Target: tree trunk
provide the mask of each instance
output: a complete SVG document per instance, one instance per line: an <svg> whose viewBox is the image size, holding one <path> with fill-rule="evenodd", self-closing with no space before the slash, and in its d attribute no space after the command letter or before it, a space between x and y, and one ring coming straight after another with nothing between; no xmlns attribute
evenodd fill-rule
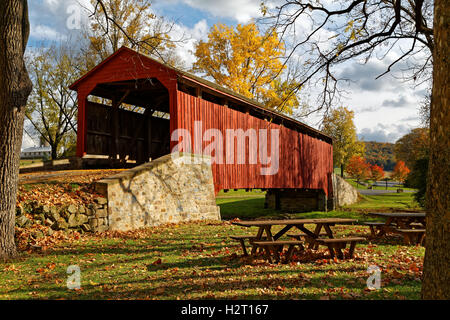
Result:
<svg viewBox="0 0 450 320"><path fill-rule="evenodd" d="M22 139L23 125L26 102L31 91L32 85L25 67L23 56L28 38L29 30L27 0L1 0L0 5L0 133L0 252L0 259L7 259L13 257L16 252L14 237L15 214L20 151Z"/></svg>
<svg viewBox="0 0 450 320"><path fill-rule="evenodd" d="M344 166L345 165L341 164L340 169L341 173L341 177L344 178Z"/></svg>
<svg viewBox="0 0 450 320"><path fill-rule="evenodd" d="M422 299L450 299L450 210L449 206L450 200L449 180L450 174L450 131L448 127L450 123L449 100L450 96L449 83L449 56L450 56L448 35L449 31L450 9L446 1L436 0L434 4L434 41L435 45L433 55L433 84L430 121L430 138L431 143L427 197L427 215L426 246L422 292Z"/></svg>
<svg viewBox="0 0 450 320"><path fill-rule="evenodd" d="M56 160L57 158L57 145L53 146L51 146L51 160Z"/></svg>

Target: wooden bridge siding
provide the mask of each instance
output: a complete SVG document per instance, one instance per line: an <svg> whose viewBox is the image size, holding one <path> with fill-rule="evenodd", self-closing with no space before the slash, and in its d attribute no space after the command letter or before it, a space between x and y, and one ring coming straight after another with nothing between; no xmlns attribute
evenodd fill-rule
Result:
<svg viewBox="0 0 450 320"><path fill-rule="evenodd" d="M156 78L168 89L170 100L170 110L171 118L170 127L171 133L176 127L176 119L177 113L176 109L177 87L177 75L174 71L170 70L151 60L141 56L130 50L118 51L107 59L107 63L100 65L97 70L89 75L81 81L77 89L78 97L78 119L77 142L77 156L82 157L86 152L86 113L85 109L88 96L96 86L97 84L138 79Z"/></svg>
<svg viewBox="0 0 450 320"><path fill-rule="evenodd" d="M226 129L241 129L245 131L250 128L259 129L268 129L268 151L270 155L270 129L280 129L280 135L279 172L272 176L260 174L260 170L263 166L259 163L255 165L247 164L213 164L212 168L216 191L223 189L268 188L299 188L322 189L327 195L331 189L329 177L333 170L332 159L332 145L326 142L302 133L252 116L193 96L177 90L178 128L186 129L192 133L192 144L194 140L194 122L201 120L203 124L202 135L206 130L214 128L219 129L222 133L225 145L226 137ZM245 146L246 156L246 162L248 162L248 146L246 142ZM202 142L202 150L210 143ZM234 150L236 162L237 145L235 143ZM224 162L226 162L225 152L226 147L224 145Z"/></svg>
<svg viewBox="0 0 450 320"><path fill-rule="evenodd" d="M281 148L279 162L280 166L278 174L271 176L262 176L259 172L261 165L217 165L213 165L213 171L216 189L251 188L300 188L323 189L327 194L331 187L330 176L333 170L332 159L332 145L324 141L285 127L264 121L244 113L191 96L177 90L177 75L175 71L166 68L158 63L140 56L131 50L121 50L109 57L107 62L98 66L95 71L82 78L77 85L79 103L77 155L82 157L86 152L86 105L87 97L97 84L118 81L124 81L132 79L156 78L168 89L170 98L170 133L179 128L185 128L193 132L193 121L202 119L205 126L203 132L210 128L219 128L224 135L226 129L242 128L244 131L251 127L257 129L270 127L280 129L280 138ZM172 140L171 149L175 146L176 142ZM267 140L270 146L270 134Z"/></svg>
<svg viewBox="0 0 450 320"><path fill-rule="evenodd" d="M122 158L128 155L128 160L135 160L139 163L147 161L149 157L155 159L168 153L162 144L170 132L170 128L169 120L160 118L152 117L151 136L151 142L148 141L148 117L142 114L122 109L119 109L118 152ZM114 150L113 144L115 144L113 130L111 106L91 102L87 102L86 115L86 149L87 154L96 155L111 155ZM137 132L138 128L141 131Z"/></svg>

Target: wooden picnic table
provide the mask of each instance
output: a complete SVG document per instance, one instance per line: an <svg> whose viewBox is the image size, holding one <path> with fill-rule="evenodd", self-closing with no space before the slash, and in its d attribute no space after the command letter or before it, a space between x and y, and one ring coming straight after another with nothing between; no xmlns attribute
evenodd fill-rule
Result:
<svg viewBox="0 0 450 320"><path fill-rule="evenodd" d="M258 247L263 247L266 251L266 256L270 260L270 252L279 254L284 245L289 245L288 253L286 259L289 260L294 245L299 245L303 251L302 241L280 241L279 239L291 229L295 228L301 231L306 241L309 245L309 249L317 247L319 243L327 245L330 251L331 256L334 257L334 250L339 258L343 257L342 250L346 243L351 243L351 255L353 254L354 246L357 241L366 240L359 238L349 238L335 239L331 227L337 224L344 224L353 223L358 221L354 219L336 218L324 218L322 219L292 219L270 220L241 221L233 222L234 225L246 227L257 227L258 229L256 236L236 236L231 238L240 241L245 255L247 255L244 239L249 239L252 247L251 255L256 255ZM334 240L329 243L319 242L324 239L318 239L323 228L327 237ZM271 230L273 226L283 226L283 228L274 235ZM309 229L304 225L315 225L314 230ZM279 256L275 255L276 260L279 261Z"/></svg>
<svg viewBox="0 0 450 320"><path fill-rule="evenodd" d="M369 212L370 215L386 218L384 222L371 222L365 223L370 226L372 238L379 238L390 232L391 233L401 234L403 236L406 243L411 243L412 238L416 237L417 243L422 243L425 235L426 221L426 213L422 212L413 212L409 213L405 212Z"/></svg>

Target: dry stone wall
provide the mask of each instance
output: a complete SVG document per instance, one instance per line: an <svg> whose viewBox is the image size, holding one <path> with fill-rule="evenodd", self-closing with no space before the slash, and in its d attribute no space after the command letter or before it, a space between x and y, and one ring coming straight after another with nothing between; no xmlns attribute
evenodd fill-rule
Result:
<svg viewBox="0 0 450 320"><path fill-rule="evenodd" d="M332 175L333 185L333 189L335 205L337 207L341 207L345 205L349 205L358 202L358 193L356 189L341 177L335 174Z"/></svg>
<svg viewBox="0 0 450 320"><path fill-rule="evenodd" d="M36 223L48 227L48 234L51 235L52 231L66 230L75 230L81 232L100 232L108 230L107 214L108 210L107 205L107 199L99 197L94 200L94 203L81 205L52 206L48 205L41 205L33 203L29 203L24 207L19 205L16 209L16 226L20 228L26 228Z"/></svg>
<svg viewBox="0 0 450 320"><path fill-rule="evenodd" d="M173 153L150 162L97 182L96 191L104 195L108 199L107 219L107 229L112 230L125 231L168 223L176 223L184 221L213 220L220 220L220 210L216 205L214 187L210 158L180 153ZM93 219L91 224L95 225L97 220Z"/></svg>

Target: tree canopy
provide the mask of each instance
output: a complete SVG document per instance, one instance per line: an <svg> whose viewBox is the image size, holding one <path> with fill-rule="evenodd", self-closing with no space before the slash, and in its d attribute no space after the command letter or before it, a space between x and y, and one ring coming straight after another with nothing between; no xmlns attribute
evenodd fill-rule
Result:
<svg viewBox="0 0 450 320"><path fill-rule="evenodd" d="M364 154L365 146L363 142L358 140L356 129L353 121L354 117L354 112L345 107L340 107L332 110L329 114L324 117L322 125L323 126L322 131L333 138L333 157L334 165L341 167L341 174L342 176L346 165L353 156L363 156Z"/></svg>
<svg viewBox="0 0 450 320"><path fill-rule="evenodd" d="M341 83L350 80L341 77L334 66L350 61L365 63L375 57L385 58L391 51L400 50L401 54L396 56L388 65L385 71L378 78L393 70L394 66L403 63L402 78L418 83L430 80L433 60L432 53L435 44L433 32L433 0L400 1L402 0L361 0L333 2L311 1L294 1L284 0L273 6L266 1L262 1L263 22L278 31L281 38L290 44L287 55L288 59L301 55L303 59L305 68L301 74L299 84L292 93L310 83L322 89L314 111L331 108L340 95Z"/></svg>
<svg viewBox="0 0 450 320"><path fill-rule="evenodd" d="M89 70L103 60L123 46L127 46L135 49L145 54L150 55L168 64L180 66L181 62L174 52L175 43L182 40L182 37L173 41L169 35L173 28L173 23L168 23L161 17L157 16L150 11L151 1L147 0L90 0L94 9L90 14L90 22L88 27L83 33L84 38L87 39L87 49L83 49L85 58L85 71Z"/></svg>
<svg viewBox="0 0 450 320"><path fill-rule="evenodd" d="M78 60L75 53L70 50L69 46L62 44L59 46L52 46L48 48L42 48L27 57L27 62L28 68L34 86L28 101L25 115L27 119L31 124L34 131L52 147L52 159L55 159L69 149L75 144L75 137L77 129L76 119L77 113L77 99L76 92L71 91L68 87L79 77L76 66Z"/></svg>
<svg viewBox="0 0 450 320"><path fill-rule="evenodd" d="M400 138L395 144L394 150L396 159L405 162L407 166L412 168L417 160L422 159L428 157L430 144L429 137L429 129L425 128L415 128L409 133Z"/></svg>
<svg viewBox="0 0 450 320"><path fill-rule="evenodd" d="M347 173L358 182L365 179L370 177L370 166L365 160L365 159L359 156L353 156L349 161L347 166L346 169Z"/></svg>
<svg viewBox="0 0 450 320"><path fill-rule="evenodd" d="M394 168L393 173L391 177L393 179L400 182L404 182L410 172L410 170L403 161L398 161L395 167Z"/></svg>
<svg viewBox="0 0 450 320"><path fill-rule="evenodd" d="M217 83L245 96L263 103L270 108L274 108L287 113L292 113L293 109L297 107L299 103L296 95L288 96L289 92L298 85L297 81L289 76L285 79L278 77L286 68L282 60L285 50L284 45L275 32L269 31L262 33L254 22L246 25L239 24L236 28L222 24L214 25L210 30L207 41L200 41L196 44L194 53L197 59L193 66L193 71L211 77Z"/></svg>

